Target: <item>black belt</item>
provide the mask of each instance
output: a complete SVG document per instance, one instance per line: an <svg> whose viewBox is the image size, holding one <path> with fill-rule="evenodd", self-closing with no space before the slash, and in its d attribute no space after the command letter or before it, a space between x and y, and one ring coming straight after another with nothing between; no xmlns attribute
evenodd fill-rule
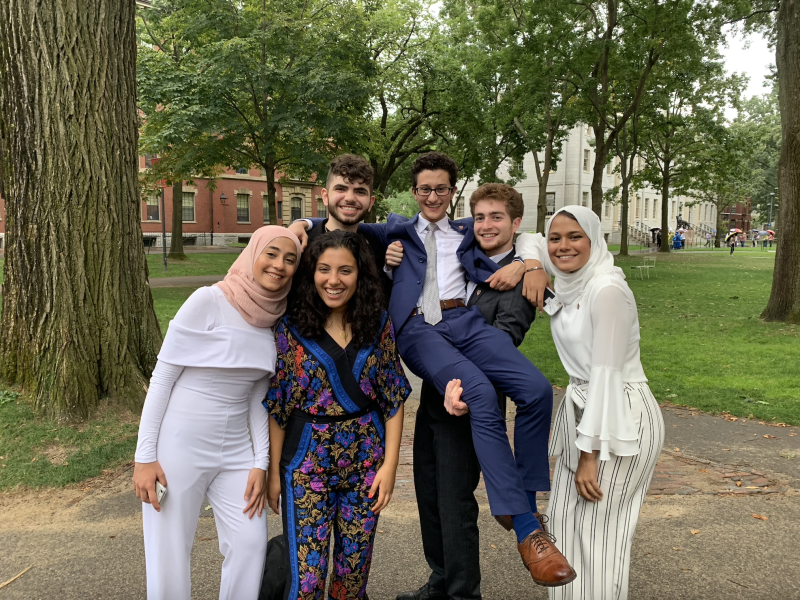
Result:
<svg viewBox="0 0 800 600"><path fill-rule="evenodd" d="M290 415L289 420L295 419L304 423L325 424L344 422L364 416L374 411L376 411L380 419L382 412L380 407L375 401L368 406L355 413L348 413L340 415L315 415L295 408Z"/></svg>
<svg viewBox="0 0 800 600"><path fill-rule="evenodd" d="M456 308L461 307L466 307L466 304L462 300L458 299L447 299L445 300L440 300L440 304L441 310L447 310ZM411 313L411 317L424 314L421 307L416 307Z"/></svg>

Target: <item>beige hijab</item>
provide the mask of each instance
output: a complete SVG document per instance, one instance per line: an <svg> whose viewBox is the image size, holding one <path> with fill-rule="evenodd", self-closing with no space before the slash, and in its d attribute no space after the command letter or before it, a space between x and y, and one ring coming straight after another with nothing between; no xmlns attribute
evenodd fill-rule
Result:
<svg viewBox="0 0 800 600"><path fill-rule="evenodd" d="M295 243L299 260L301 249L300 240L286 228L278 226L265 226L255 231L246 247L230 268L224 280L216 284L223 292L226 298L248 323L256 327L272 327L284 313L286 308L286 299L291 287L291 281L280 291L274 292L266 289L254 280L253 267L258 257L270 242L279 237L287 237Z"/></svg>

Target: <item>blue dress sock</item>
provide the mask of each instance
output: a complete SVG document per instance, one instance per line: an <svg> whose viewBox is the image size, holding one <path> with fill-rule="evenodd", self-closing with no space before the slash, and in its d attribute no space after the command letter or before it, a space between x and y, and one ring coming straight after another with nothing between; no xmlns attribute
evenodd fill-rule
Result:
<svg viewBox="0 0 800 600"><path fill-rule="evenodd" d="M515 533L517 538L518 543L520 543L527 537L537 529L541 529L541 525L532 512L525 513L511 516Z"/></svg>

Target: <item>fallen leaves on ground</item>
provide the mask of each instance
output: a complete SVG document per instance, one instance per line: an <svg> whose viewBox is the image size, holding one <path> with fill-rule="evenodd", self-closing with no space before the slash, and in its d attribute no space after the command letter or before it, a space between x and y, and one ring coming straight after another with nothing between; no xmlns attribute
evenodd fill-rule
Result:
<svg viewBox="0 0 800 600"><path fill-rule="evenodd" d="M693 535L696 535L700 533L700 530L696 529L690 529L690 533Z"/></svg>
<svg viewBox="0 0 800 600"><path fill-rule="evenodd" d="M769 439L777 439L776 436L771 435L767 434L762 437Z"/></svg>
<svg viewBox="0 0 800 600"><path fill-rule="evenodd" d="M764 521L768 521L770 519L769 518L763 515L752 513L750 516L756 519Z"/></svg>

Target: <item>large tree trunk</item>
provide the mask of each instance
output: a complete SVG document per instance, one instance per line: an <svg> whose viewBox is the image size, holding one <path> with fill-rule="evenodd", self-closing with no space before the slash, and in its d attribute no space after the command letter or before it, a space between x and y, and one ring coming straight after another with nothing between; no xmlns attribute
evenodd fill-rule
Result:
<svg viewBox="0 0 800 600"><path fill-rule="evenodd" d="M275 170L274 163L268 160L263 166L265 170L268 188L267 200L268 204L268 217L270 225L278 225L277 220L284 215L277 215L276 204L276 192L277 194L275 175ZM235 203L236 198L232 199ZM283 225L287 225L290 223L286 223Z"/></svg>
<svg viewBox="0 0 800 600"><path fill-rule="evenodd" d="M60 0L1 0L0 5L0 191L6 202L6 242L2 316L0 320L0 377L24 386L44 413L60 417L87 417L102 396L141 402L162 340L148 284L140 221L137 144L135 9L133 2Z"/></svg>
<svg viewBox="0 0 800 600"><path fill-rule="evenodd" d="M669 214L670 164L666 161L662 169L662 186L661 195L662 217L662 236L661 245L658 252L670 252L669 231Z"/></svg>
<svg viewBox="0 0 800 600"><path fill-rule="evenodd" d="M724 207L718 200L716 207L716 230L714 246L716 248L722 248L723 237L727 229L724 222L723 224L722 214Z"/></svg>
<svg viewBox="0 0 800 600"><path fill-rule="evenodd" d="M183 205L182 207L183 193L182 181L179 180L173 184L173 188L171 240L169 255L169 259L180 260L186 260L183 246L182 223Z"/></svg>
<svg viewBox="0 0 800 600"><path fill-rule="evenodd" d="M629 187L629 181L627 181L624 173L622 178L621 201L621 234L620 249L619 256L628 256L629 254L628 232L629 212L629 196L630 192Z"/></svg>
<svg viewBox="0 0 800 600"><path fill-rule="evenodd" d="M771 295L762 317L769 321L781 321L800 323L800 106L800 6L800 0L781 0L777 22L777 50L776 55L779 84L779 100L782 129L782 142L779 166L779 194L780 200L776 257Z"/></svg>

